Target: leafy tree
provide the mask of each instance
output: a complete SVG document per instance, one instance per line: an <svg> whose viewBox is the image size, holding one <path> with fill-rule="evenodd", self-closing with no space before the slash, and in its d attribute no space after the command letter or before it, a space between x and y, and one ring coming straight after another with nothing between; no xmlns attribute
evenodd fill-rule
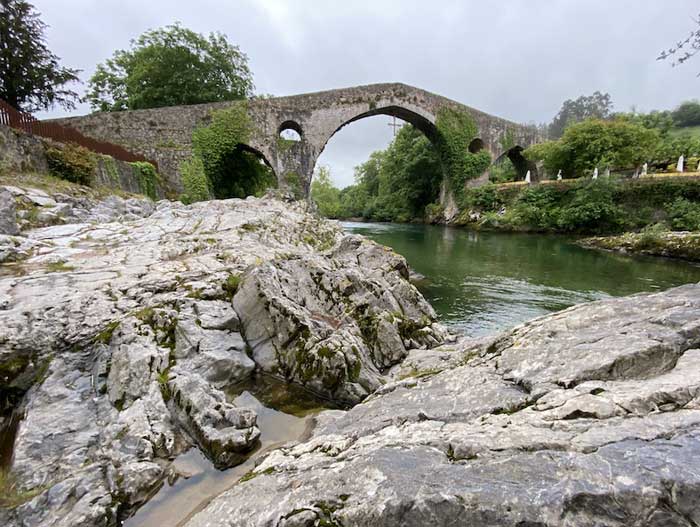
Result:
<svg viewBox="0 0 700 527"><path fill-rule="evenodd" d="M89 83L89 90L86 97L93 109L103 111L116 111L242 99L252 95L253 85L247 57L237 46L231 45L222 33L211 33L208 37L194 32L177 24L147 31L132 42L130 50L118 50L103 64L99 64Z"/></svg>
<svg viewBox="0 0 700 527"><path fill-rule="evenodd" d="M79 80L77 75L80 70L61 67L59 63L60 58L47 49L44 33L47 26L41 20L33 5L23 0L0 0L0 97L16 109L30 112L38 110L48 109L55 105L69 109L74 108L79 95L65 86Z"/></svg>
<svg viewBox="0 0 700 527"><path fill-rule="evenodd" d="M637 167L650 157L659 142L659 132L621 119L611 120L589 119L569 126L560 140L548 142L528 148L525 152L527 158L534 161L541 160L548 173L556 173L560 168L567 177L582 176L593 171L594 167L619 169Z"/></svg>
<svg viewBox="0 0 700 527"><path fill-rule="evenodd" d="M627 113L622 112L614 114L614 118L642 126L649 129L657 129L662 137L666 135L674 126L674 119L670 111L659 111L655 110L648 113L631 112Z"/></svg>
<svg viewBox="0 0 700 527"><path fill-rule="evenodd" d="M700 103L696 99L691 101L685 101L678 106L672 113L673 120L677 127L695 126L700 125Z"/></svg>
<svg viewBox="0 0 700 527"><path fill-rule="evenodd" d="M330 173L330 169L326 166L321 166L317 170L311 185L311 196L313 200L317 205L320 214L326 217L333 218L338 218L341 214L340 190L332 184Z"/></svg>
<svg viewBox="0 0 700 527"><path fill-rule="evenodd" d="M576 99L569 99L564 102L559 112L554 118L549 127L549 137L554 140L562 137L566 128L571 124L591 118L605 119L610 117L613 104L609 94L598 91L589 96L581 96Z"/></svg>

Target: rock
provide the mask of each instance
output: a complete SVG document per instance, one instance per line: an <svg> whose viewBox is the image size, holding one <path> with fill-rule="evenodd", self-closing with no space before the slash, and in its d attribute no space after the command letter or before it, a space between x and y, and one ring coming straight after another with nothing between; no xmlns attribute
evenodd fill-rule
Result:
<svg viewBox="0 0 700 527"><path fill-rule="evenodd" d="M260 433L254 407L234 403L225 393L228 386L248 379L255 370L268 370L264 346L250 347L256 333L283 334L294 324L308 326L308 348L298 362L289 344L280 367L289 369L287 378L344 401L357 401L391 378L379 369L398 361L415 347L434 347L446 337L431 308L408 281L405 260L392 252L356 237L345 237L335 224L308 215L302 206L270 199L213 201L189 206L163 201L155 205L138 200L52 197L59 204L46 211L65 211L65 224L32 229L21 236L0 237L0 250L18 261L17 272L0 278L0 372L25 412L15 444L12 472L28 501L11 511L0 511L1 525L96 525L119 512L120 518L142 502L168 477L168 461L184 451L196 446L220 469L240 463L258 446ZM264 291L271 303L298 314L298 322L267 307L256 291ZM28 190L15 199L42 195ZM253 319L259 313L271 328ZM339 379L332 388L327 381Z"/></svg>
<svg viewBox="0 0 700 527"><path fill-rule="evenodd" d="M408 355L414 369L392 372L395 379L349 411L325 411L317 417L318 424L308 441L273 451L256 467L254 475L219 496L187 523L188 527L211 525L436 525L459 525L686 526L699 524L700 514L696 504L700 496L700 285L687 285L661 293L606 300L578 306L536 320L494 337L477 340L464 339L422 353L416 349Z"/></svg>
<svg viewBox="0 0 700 527"><path fill-rule="evenodd" d="M435 321L435 312L407 280L408 270L404 259L373 243L364 241L357 237L347 236L325 261L309 257L281 258L250 269L243 277L233 302L252 352L252 358L265 371L301 384L322 395L343 402L357 402L386 382L381 371L399 362L411 347L434 347L444 340L446 333Z"/></svg>
<svg viewBox="0 0 700 527"><path fill-rule="evenodd" d="M19 234L19 229L17 223L15 201L13 196L9 191L0 189L0 235L15 235Z"/></svg>

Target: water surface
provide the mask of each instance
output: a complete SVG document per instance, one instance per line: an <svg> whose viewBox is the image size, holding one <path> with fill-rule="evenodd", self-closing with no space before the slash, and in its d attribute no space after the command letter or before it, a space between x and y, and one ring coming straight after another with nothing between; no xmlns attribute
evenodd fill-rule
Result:
<svg viewBox="0 0 700 527"><path fill-rule="evenodd" d="M416 284L446 324L471 336L479 336L507 328L541 315L560 310L575 304L611 296L620 296L641 292L661 290L686 283L700 282L700 266L686 262L656 257L633 256L582 248L566 237L538 234L480 232L448 227L427 225L342 222L347 231L364 235L393 249L405 257L411 268L427 278Z"/></svg>

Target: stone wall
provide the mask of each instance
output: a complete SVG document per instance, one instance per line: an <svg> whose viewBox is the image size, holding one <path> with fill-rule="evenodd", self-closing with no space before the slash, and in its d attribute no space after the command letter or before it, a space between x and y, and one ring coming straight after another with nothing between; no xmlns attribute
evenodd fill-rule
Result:
<svg viewBox="0 0 700 527"><path fill-rule="evenodd" d="M370 85L283 97L254 99L247 104L256 129L248 146L260 153L276 173L281 186L286 185L286 176L293 174L300 176L304 190L308 191L315 164L330 138L345 125L363 118L381 114L398 117L414 125L432 139L436 136L435 119L440 108L452 108L466 110L474 119L484 146L495 160L504 154L503 142L508 137L514 138L516 146L526 147L538 141L537 131L532 128L490 115L457 102L421 89L398 83ZM109 113L96 113L85 116L59 119L60 123L77 129L86 135L119 144L158 162L160 172L174 189L181 190L178 164L191 155L191 136L194 129L208 123L212 110L228 107L235 102L216 103ZM300 132L302 140L290 147L280 147L279 134L283 128L292 128Z"/></svg>
<svg viewBox="0 0 700 527"><path fill-rule="evenodd" d="M15 173L21 181L21 174L30 172L43 173L48 173L49 169L45 152L48 147L63 148L65 144L45 139L19 131L4 125L0 125L0 173L4 172ZM139 171L128 162L121 161L102 154L95 154L97 163L93 176L93 185L97 187L108 187L132 193L143 193ZM164 197L164 189L157 188L157 197Z"/></svg>

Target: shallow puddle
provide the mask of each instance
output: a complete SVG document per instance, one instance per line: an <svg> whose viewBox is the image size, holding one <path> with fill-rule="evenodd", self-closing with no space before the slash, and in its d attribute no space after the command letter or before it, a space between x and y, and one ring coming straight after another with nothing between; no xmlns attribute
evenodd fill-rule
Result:
<svg viewBox="0 0 700 527"><path fill-rule="evenodd" d="M123 522L124 527L160 526L166 527L183 525L189 518L204 507L211 500L238 482L241 477L254 468L256 458L268 451L278 447L289 441L298 440L308 434L313 424L312 415L322 409L318 400L304 390L272 379L259 377L252 381L232 387L227 393L236 406L251 408L257 412L257 424L261 431L261 444L246 462L230 469L220 471L195 447L177 457L173 462L174 471L190 477L181 477L171 484L166 481L159 491L131 517Z"/></svg>

